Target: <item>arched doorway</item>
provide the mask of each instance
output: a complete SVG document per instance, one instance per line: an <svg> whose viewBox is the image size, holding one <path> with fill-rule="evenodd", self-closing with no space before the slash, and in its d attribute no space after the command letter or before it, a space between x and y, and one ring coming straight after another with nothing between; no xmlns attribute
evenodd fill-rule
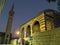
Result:
<svg viewBox="0 0 60 45"><path fill-rule="evenodd" d="M26 33L26 37L29 37L31 35L31 31L30 28L31 30L30 25L28 25L27 28Z"/></svg>
<svg viewBox="0 0 60 45"><path fill-rule="evenodd" d="M36 32L40 32L40 25L38 21L36 21L33 25L32 31L33 33Z"/></svg>

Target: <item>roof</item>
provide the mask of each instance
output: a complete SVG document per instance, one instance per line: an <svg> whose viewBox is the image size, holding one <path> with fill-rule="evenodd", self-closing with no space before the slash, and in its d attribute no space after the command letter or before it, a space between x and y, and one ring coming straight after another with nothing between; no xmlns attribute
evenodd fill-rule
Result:
<svg viewBox="0 0 60 45"><path fill-rule="evenodd" d="M55 10L51 9L46 9L42 11L40 11L37 15L37 16L35 16L23 24L19 26L21 26L28 22L32 19L36 17L40 15L39 14L46 12L54 12L55 14L59 14L59 12Z"/></svg>

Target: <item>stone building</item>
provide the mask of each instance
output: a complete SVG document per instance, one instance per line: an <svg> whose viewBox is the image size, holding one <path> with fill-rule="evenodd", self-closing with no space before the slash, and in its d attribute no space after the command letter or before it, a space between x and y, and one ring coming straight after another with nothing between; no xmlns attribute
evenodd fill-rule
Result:
<svg viewBox="0 0 60 45"><path fill-rule="evenodd" d="M60 21L59 18L60 20L60 14L59 16L60 13L54 10L48 9L45 10L41 11L38 15L33 18L22 25L20 27L20 36L19 36L22 40L22 44L24 45L26 42L27 40L29 43L30 45L31 43L30 37L31 39L35 33L36 35L39 31L39 33L46 31L48 31L54 29L58 27L60 27L60 23L59 25Z"/></svg>

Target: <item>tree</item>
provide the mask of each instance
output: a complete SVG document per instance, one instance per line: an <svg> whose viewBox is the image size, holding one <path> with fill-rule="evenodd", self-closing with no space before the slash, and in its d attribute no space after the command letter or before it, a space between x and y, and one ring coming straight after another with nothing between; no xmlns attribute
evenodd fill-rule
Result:
<svg viewBox="0 0 60 45"><path fill-rule="evenodd" d="M57 0L47 0L50 4L51 1L54 2Z"/></svg>
<svg viewBox="0 0 60 45"><path fill-rule="evenodd" d="M57 9L60 10L60 0L46 0L50 3L51 2L57 2L57 7L58 5Z"/></svg>
<svg viewBox="0 0 60 45"><path fill-rule="evenodd" d="M6 0L0 0L0 13L2 13L2 10L5 4Z"/></svg>

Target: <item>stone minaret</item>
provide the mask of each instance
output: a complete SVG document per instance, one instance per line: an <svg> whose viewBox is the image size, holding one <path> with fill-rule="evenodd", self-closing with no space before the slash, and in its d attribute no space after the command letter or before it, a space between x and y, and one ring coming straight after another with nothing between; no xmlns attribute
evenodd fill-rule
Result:
<svg viewBox="0 0 60 45"><path fill-rule="evenodd" d="M6 30L4 43L7 44L11 43L10 42L11 36L11 30L12 24L14 13L14 5L13 3L11 10L9 11L9 15L7 25Z"/></svg>

